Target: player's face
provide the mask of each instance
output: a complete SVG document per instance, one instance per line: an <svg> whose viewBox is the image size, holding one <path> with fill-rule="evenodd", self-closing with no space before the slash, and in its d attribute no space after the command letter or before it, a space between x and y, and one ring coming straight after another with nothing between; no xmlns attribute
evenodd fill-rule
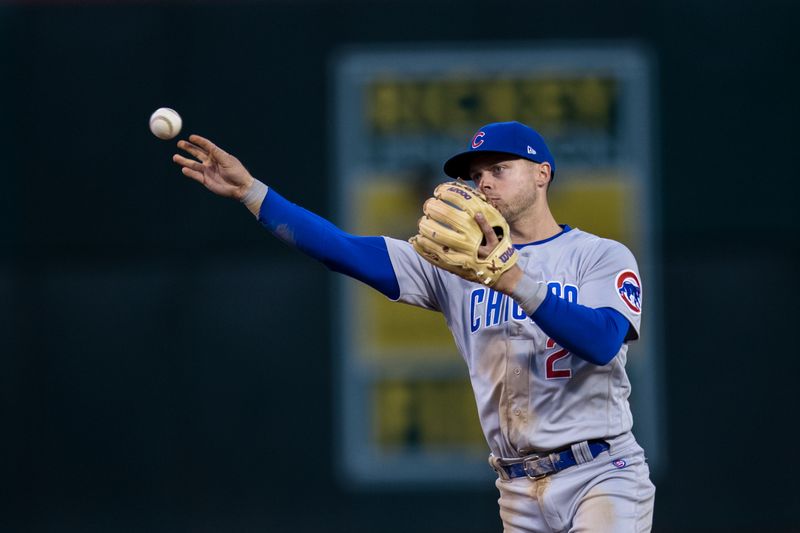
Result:
<svg viewBox="0 0 800 533"><path fill-rule="evenodd" d="M475 156L470 163L469 175L477 187L486 195L488 199L500 212L511 225L532 210L539 197L539 192L534 177L538 171L539 164L526 160L503 154L480 154Z"/></svg>

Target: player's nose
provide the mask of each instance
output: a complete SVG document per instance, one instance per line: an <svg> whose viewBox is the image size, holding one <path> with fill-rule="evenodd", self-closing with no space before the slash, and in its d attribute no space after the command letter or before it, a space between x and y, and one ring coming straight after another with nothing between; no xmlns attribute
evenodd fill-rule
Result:
<svg viewBox="0 0 800 533"><path fill-rule="evenodd" d="M477 188L482 191L485 189L491 189L492 187L491 173L482 172L474 178L475 182Z"/></svg>

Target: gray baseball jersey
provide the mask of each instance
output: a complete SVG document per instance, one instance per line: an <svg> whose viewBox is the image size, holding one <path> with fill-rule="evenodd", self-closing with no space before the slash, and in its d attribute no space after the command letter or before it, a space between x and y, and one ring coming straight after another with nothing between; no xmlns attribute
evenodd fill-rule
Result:
<svg viewBox="0 0 800 533"><path fill-rule="evenodd" d="M477 404L480 422L492 454L501 457L517 457L527 452L557 449L578 441L613 437L628 432L633 424L628 400L630 385L625 368L628 345L624 343L616 356L605 366L594 365L570 353L556 344L530 319L516 301L505 295L437 268L420 257L406 241L385 238L400 290L398 301L442 312L459 350L467 364ZM544 284L557 296L593 308L610 307L620 312L628 319L638 339L641 308L641 285L635 258L623 244L565 226L564 231L549 239L520 247L518 264L525 274Z"/></svg>

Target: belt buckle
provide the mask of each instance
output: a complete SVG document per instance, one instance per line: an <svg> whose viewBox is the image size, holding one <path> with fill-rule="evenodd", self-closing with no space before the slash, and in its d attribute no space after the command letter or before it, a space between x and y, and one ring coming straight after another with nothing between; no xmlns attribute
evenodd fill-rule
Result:
<svg viewBox="0 0 800 533"><path fill-rule="evenodd" d="M523 463L523 469L530 480L536 481L544 478L553 472L547 472L540 474L532 474L529 468L529 465L531 462L538 461L544 458L544 457L538 455L534 455L526 459Z"/></svg>

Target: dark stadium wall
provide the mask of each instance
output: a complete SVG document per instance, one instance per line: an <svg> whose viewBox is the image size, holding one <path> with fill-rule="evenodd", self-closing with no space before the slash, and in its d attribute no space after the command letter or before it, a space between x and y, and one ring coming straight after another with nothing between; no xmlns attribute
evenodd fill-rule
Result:
<svg viewBox="0 0 800 533"><path fill-rule="evenodd" d="M495 488L356 491L344 488L335 476L332 337L328 308L335 275L272 238L239 205L213 197L181 175L170 160L173 145L154 139L145 126L150 112L163 104L182 110L186 132L203 132L236 154L254 174L308 209L330 217L330 155L328 134L331 117L329 66L334 53L345 46L446 42L499 43L590 40L639 42L653 50L657 68L657 120L663 272L668 469L657 483L655 531L796 531L800 528L790 425L798 363L790 343L795 313L798 239L794 85L789 82L797 47L792 25L799 11L792 2L496 2L467 2L286 2L219 4L0 5L0 178L0 319L3 481L0 526L3 531L214 531L499 532Z"/></svg>

